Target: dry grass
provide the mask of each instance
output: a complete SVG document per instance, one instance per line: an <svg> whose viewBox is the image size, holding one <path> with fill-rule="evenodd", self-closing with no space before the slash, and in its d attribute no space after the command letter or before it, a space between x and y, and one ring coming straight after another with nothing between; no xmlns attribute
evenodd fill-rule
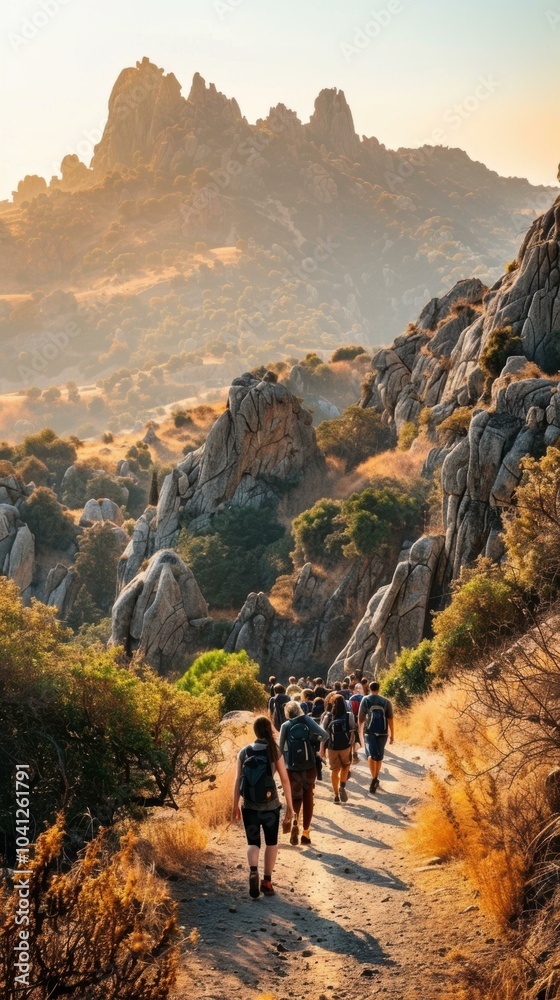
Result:
<svg viewBox="0 0 560 1000"><path fill-rule="evenodd" d="M224 728L224 736L222 745L223 759L213 784L200 786L192 795L187 795L180 803L180 810L176 812L169 810L164 813L155 813L141 825L138 851L143 861L155 865L156 869L168 875L184 876L196 873L197 867L213 836L226 829L230 821L232 801L232 794L236 770L236 759L240 748L253 740L252 725L230 725Z"/></svg>
<svg viewBox="0 0 560 1000"><path fill-rule="evenodd" d="M391 478L399 481L403 487L418 478L428 453L433 446L426 438L420 437L415 439L411 448L406 451L394 449L373 456L360 465L352 472L340 479L337 486L337 496L346 496L351 492L363 490L374 480L383 478Z"/></svg>
<svg viewBox="0 0 560 1000"><path fill-rule="evenodd" d="M275 582L269 594L270 601L277 613L286 618L295 619L293 608L293 598L294 588L297 578L297 572L291 574L281 575Z"/></svg>
<svg viewBox="0 0 560 1000"><path fill-rule="evenodd" d="M419 854L461 860L466 875L477 891L481 907L504 929L522 909L533 839L545 822L544 775L533 771L529 784L527 770L521 769L513 780L501 765L502 755L499 745L499 727L479 716L475 722L469 708L469 693L457 683L435 691L418 703L400 725L400 732L407 741L426 745L442 754L449 773L443 778L432 774L432 799L418 811L415 826L407 836Z"/></svg>

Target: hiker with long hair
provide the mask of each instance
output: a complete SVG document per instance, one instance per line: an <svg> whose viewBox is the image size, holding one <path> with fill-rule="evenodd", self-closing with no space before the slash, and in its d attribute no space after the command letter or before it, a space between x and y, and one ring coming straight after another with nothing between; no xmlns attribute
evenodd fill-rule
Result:
<svg viewBox="0 0 560 1000"><path fill-rule="evenodd" d="M243 819L247 842L247 853L249 868L249 893L252 898L258 898L260 894L271 896L275 894L272 882L272 876L277 854L281 805L274 775L278 775L285 795L286 809L284 822L290 824L293 818L293 807L290 781L278 746L274 737L270 719L262 715L253 722L255 741L242 749L238 755L236 776L233 794L232 820L236 822ZM261 845L261 827L265 842L263 879L259 882L259 856Z"/></svg>
<svg viewBox="0 0 560 1000"><path fill-rule="evenodd" d="M335 803L348 802L346 783L349 777L352 758L353 738L356 728L353 712L348 710L347 704L342 694L336 693L334 697L330 696L327 700L328 708L321 720L321 725L328 734L328 741L322 743L320 754L324 757L326 751L331 771L331 780Z"/></svg>
<svg viewBox="0 0 560 1000"><path fill-rule="evenodd" d="M304 715L301 705L291 700L285 707L286 721L282 726L280 732L279 747L284 756L292 792L292 798L294 813L290 842L294 846L298 844L299 834L299 816L303 810L303 826L300 843L304 845L310 845L310 826L313 815L314 799L314 791L317 775L316 754L311 740L314 736L319 742L328 738L328 733L309 715Z"/></svg>

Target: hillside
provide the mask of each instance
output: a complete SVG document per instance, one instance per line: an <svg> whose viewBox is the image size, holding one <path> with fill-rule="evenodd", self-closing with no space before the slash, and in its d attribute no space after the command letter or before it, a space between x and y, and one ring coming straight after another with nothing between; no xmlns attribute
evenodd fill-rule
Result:
<svg viewBox="0 0 560 1000"><path fill-rule="evenodd" d="M188 97L182 95L179 81L145 59L121 73L110 95L108 121L88 166L72 154L63 158L60 178L24 177L11 202L0 205L0 336L4 358L0 387L6 390L74 381L84 386L124 365L141 369L176 357L186 383L192 382L193 355L230 362L242 369L306 351L330 352L342 343L362 342L366 347L388 341L429 296L439 295L466 273L492 284L515 253L519 235L556 193L518 178L502 178L454 147L438 146L389 151L375 138L357 136L345 95L335 89L320 91L310 122L303 124L294 111L279 103L266 118L249 125L237 103L195 74Z"/></svg>

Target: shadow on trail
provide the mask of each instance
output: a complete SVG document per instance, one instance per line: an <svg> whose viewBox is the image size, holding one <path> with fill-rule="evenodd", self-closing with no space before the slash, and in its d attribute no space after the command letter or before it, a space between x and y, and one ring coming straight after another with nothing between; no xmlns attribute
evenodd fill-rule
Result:
<svg viewBox="0 0 560 1000"><path fill-rule="evenodd" d="M393 765L412 776L419 777L425 776L428 773L426 767L415 762L399 756L392 751L386 750L384 765Z"/></svg>
<svg viewBox="0 0 560 1000"><path fill-rule="evenodd" d="M320 835L322 833L339 838L342 843L349 842L360 843L368 846L386 850L391 847L383 841L370 836L364 836L349 831L329 817L316 816L313 825ZM320 851L320 842L312 845ZM354 815L360 815L359 810L353 809Z"/></svg>
<svg viewBox="0 0 560 1000"><path fill-rule="evenodd" d="M324 868L340 878L349 881L369 882L383 888L395 890L408 890L410 886L386 869L378 870L360 865L353 860L338 853L327 853L320 851L320 861ZM371 841L372 847L380 846L375 842ZM307 849L305 853L309 853L311 849Z"/></svg>

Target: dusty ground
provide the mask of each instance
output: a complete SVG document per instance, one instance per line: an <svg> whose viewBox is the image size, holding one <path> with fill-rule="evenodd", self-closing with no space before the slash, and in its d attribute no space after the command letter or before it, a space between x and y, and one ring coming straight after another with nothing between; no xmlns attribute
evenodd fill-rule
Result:
<svg viewBox="0 0 560 1000"><path fill-rule="evenodd" d="M385 994L395 1000L434 1000L453 991L453 983L470 957L491 953L498 961L499 949L495 927L479 910L470 888L455 865L428 866L404 842L413 811L428 790L427 772L439 763L427 750L395 744L393 753L387 753L378 795L369 795L369 774L364 760L354 766L348 789L350 798L347 805L334 805L328 779L318 784L311 847L291 847L283 834L275 873L276 897L251 900L248 894L244 838L240 829L232 826L212 842L201 884L177 883L182 925L198 929L198 942L184 952L184 970L175 998L223 1000L256 1000L264 995L271 1000L306 997L310 1000L353 1000Z"/></svg>

